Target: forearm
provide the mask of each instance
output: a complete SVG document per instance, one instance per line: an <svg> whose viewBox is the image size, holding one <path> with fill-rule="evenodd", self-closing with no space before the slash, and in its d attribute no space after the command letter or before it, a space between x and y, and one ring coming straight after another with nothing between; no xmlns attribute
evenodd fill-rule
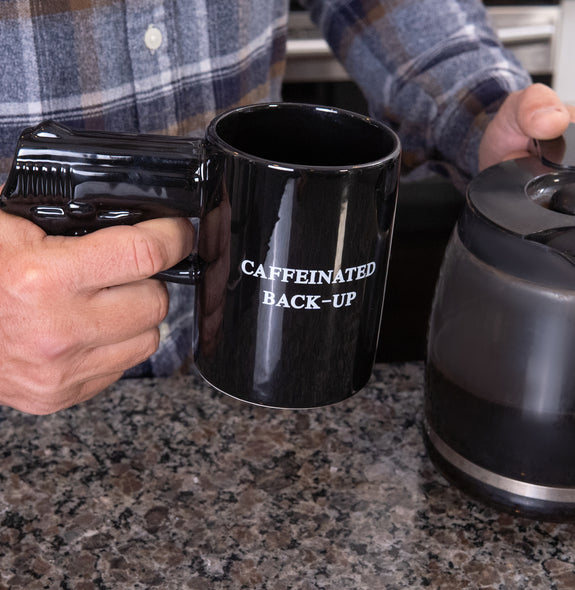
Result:
<svg viewBox="0 0 575 590"><path fill-rule="evenodd" d="M336 54L362 89L368 101L372 114L395 125L401 136L404 150L404 163L408 169L430 160L449 164L451 174L464 180L477 171L477 150L486 124L508 94L529 84L531 79L515 58L502 48L487 21L485 10L478 0L330 0L306 0L311 14Z"/></svg>

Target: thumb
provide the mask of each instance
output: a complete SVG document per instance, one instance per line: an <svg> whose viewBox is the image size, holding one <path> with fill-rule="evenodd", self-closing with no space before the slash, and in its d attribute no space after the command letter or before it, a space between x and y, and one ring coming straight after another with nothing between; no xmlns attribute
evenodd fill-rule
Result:
<svg viewBox="0 0 575 590"><path fill-rule="evenodd" d="M479 150L479 170L483 169L494 164L505 160L529 155L529 142L530 138L541 139L551 139L559 136L565 131L571 120L575 120L575 109L566 106L552 89L542 84L534 84L525 89L510 94L501 106L499 110L487 127L481 142Z"/></svg>
<svg viewBox="0 0 575 590"><path fill-rule="evenodd" d="M540 84L535 84L520 93L517 107L515 110L519 131L528 137L545 140L558 137L565 131L570 121L570 113L568 107L562 103L557 94L550 87Z"/></svg>

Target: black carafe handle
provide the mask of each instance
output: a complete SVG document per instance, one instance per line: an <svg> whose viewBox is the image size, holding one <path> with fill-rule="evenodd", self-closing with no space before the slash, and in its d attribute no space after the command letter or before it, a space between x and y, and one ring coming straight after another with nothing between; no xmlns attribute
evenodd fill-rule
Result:
<svg viewBox="0 0 575 590"><path fill-rule="evenodd" d="M561 137L550 140L532 140L532 150L544 165L560 170L575 170L575 123L571 123Z"/></svg>

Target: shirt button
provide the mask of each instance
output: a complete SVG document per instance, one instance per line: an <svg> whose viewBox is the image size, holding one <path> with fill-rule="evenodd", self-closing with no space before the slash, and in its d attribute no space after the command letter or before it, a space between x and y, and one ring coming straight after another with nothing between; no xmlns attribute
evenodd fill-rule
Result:
<svg viewBox="0 0 575 590"><path fill-rule="evenodd" d="M149 50L153 52L161 46L162 42L162 34L160 30L154 25L150 24L147 29L144 37L144 41Z"/></svg>

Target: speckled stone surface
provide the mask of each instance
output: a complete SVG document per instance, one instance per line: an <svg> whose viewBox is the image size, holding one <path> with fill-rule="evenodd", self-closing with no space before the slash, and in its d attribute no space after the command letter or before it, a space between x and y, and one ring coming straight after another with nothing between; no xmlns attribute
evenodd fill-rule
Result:
<svg viewBox="0 0 575 590"><path fill-rule="evenodd" d="M0 475L0 589L7 589L233 589L278 590L299 589L392 590L401 588L482 589L575 589L575 525L544 523L515 518L474 502L446 483L428 460L421 437L423 365L416 363L377 366L372 383L355 397L336 406L308 411L279 411L250 406L215 392L196 378L122 381L90 402L49 417L31 417L5 408L0 412L2 468Z"/></svg>

